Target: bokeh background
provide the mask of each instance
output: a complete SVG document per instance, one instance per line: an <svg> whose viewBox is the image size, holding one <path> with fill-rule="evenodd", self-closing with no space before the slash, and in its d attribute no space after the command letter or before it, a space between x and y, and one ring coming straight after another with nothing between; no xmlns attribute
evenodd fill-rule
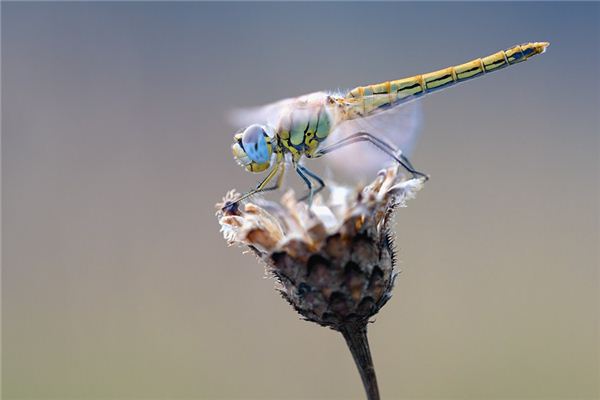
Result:
<svg viewBox="0 0 600 400"><path fill-rule="evenodd" d="M533 399L599 398L599 85L600 7L598 3L171 3L2 3L2 165L3 213L2 328L2 396L7 399L361 399L364 393L351 358L339 334L300 320L275 292L255 258L225 244L214 216L214 205L230 187L245 191L259 179L235 165L229 149L233 129L224 117L232 107L254 105L322 89L347 88L424 72L469 60L521 42L550 40L549 52L531 61L424 99L425 125L412 161L433 177L423 192L395 217L402 271L393 298L369 329L382 394L388 399L478 398Z"/></svg>

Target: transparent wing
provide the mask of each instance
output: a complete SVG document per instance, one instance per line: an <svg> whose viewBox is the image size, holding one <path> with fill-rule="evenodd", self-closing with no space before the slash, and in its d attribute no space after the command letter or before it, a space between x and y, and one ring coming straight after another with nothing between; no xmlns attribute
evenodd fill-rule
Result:
<svg viewBox="0 0 600 400"><path fill-rule="evenodd" d="M229 119L232 124L237 127L245 127L254 124L268 124L274 127L277 126L281 116L285 111L292 107L296 108L300 108L304 105L309 105L324 98L328 95L323 92L316 92L293 98L288 98L265 105L257 107L236 109L229 113Z"/></svg>
<svg viewBox="0 0 600 400"><path fill-rule="evenodd" d="M341 122L329 136L322 146L323 147L333 144L358 132L367 132L385 141L401 151L405 156L410 157L415 145L422 123L422 110L420 101L413 101L409 103L402 104L367 117ZM365 142L360 142L345 146L326 155L327 165L332 167L337 174L348 177L365 179L373 176L377 171L394 162L391 158L372 144Z"/></svg>
<svg viewBox="0 0 600 400"><path fill-rule="evenodd" d="M255 123L262 124L276 124L282 112L293 103L293 99L285 99L262 106L249 108L234 109L229 114L229 118L230 123L237 127L243 128Z"/></svg>

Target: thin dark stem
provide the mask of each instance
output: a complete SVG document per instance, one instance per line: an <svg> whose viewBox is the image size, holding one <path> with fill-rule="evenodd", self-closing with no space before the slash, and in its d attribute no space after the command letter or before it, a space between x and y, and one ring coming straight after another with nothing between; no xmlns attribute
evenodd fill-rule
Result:
<svg viewBox="0 0 600 400"><path fill-rule="evenodd" d="M342 327L339 329L345 339L356 364L360 374L367 396L367 400L378 400L380 399L374 366L372 360L367 337L366 325L361 324L359 325L351 325Z"/></svg>

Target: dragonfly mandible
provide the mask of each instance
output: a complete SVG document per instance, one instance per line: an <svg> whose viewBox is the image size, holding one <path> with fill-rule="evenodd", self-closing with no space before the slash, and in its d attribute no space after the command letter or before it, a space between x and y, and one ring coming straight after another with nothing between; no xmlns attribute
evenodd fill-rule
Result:
<svg viewBox="0 0 600 400"><path fill-rule="evenodd" d="M405 104L428 94L526 60L545 51L549 42L534 42L515 46L469 62L428 73L382 83L356 87L345 94L318 92L284 100L238 114L238 121L249 125L235 134L232 149L236 161L247 170L256 173L268 171L267 175L257 186L225 207L233 207L243 200L257 193L281 188L286 165L291 165L308 187L308 194L300 200L307 200L310 207L314 195L325 187L324 180L300 162L304 159L318 158L352 144L368 142L401 165L414 176L428 179L427 175L417 170L399 147L382 137L385 130L395 130L394 117ZM411 132L404 132L404 143L410 143ZM369 127L380 126L371 131Z"/></svg>

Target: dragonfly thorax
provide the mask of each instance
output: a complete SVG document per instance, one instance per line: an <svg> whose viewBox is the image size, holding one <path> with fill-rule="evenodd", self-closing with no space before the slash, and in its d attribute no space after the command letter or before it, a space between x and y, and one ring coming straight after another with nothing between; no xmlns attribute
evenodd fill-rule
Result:
<svg viewBox="0 0 600 400"><path fill-rule="evenodd" d="M304 155L312 155L323 141L327 138L331 130L332 122L332 117L329 108L331 106L323 102L314 102L292 107L285 113L281 117L279 125L276 132L279 139L279 144L283 150L291 153L293 158L297 160Z"/></svg>

